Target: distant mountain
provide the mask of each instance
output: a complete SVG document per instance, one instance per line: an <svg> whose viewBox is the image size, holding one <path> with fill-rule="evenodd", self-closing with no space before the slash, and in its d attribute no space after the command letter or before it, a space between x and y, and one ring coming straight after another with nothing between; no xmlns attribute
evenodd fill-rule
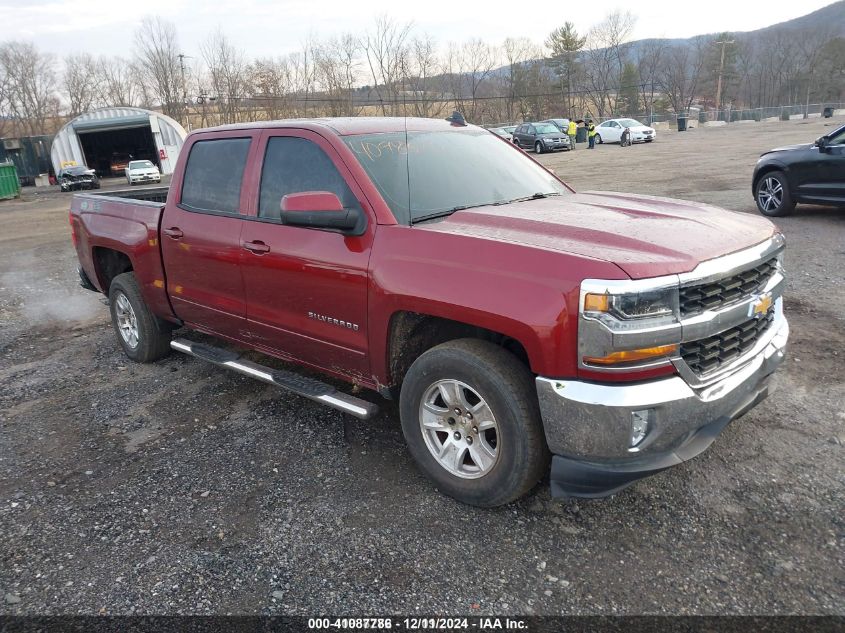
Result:
<svg viewBox="0 0 845 633"><path fill-rule="evenodd" d="M831 36L845 37L845 0L841 0L803 16L755 30L742 32L729 32L738 39L746 41L763 39L787 32L818 32L826 37ZM692 45L696 39L701 37L710 38L721 33L710 33L686 38L651 38L632 41L628 45L628 51L634 59L638 58L641 50L657 42L670 46L687 44ZM494 75L502 76L507 74L507 67L502 67L492 71Z"/></svg>

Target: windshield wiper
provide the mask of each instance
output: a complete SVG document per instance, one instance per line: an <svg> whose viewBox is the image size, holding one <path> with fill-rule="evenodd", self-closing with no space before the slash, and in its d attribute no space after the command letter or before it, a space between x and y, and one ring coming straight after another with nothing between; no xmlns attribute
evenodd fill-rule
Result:
<svg viewBox="0 0 845 633"><path fill-rule="evenodd" d="M495 203L496 205L500 205L533 200L542 199L554 196L559 196L563 194L557 192L553 192L545 193L539 192L528 196L503 201Z"/></svg>
<svg viewBox="0 0 845 633"><path fill-rule="evenodd" d="M473 208L488 206L496 206L525 201L541 199L553 196L559 196L563 194L556 192L545 193L539 192L528 196L514 199L488 203L471 204L455 206L447 210L437 212L412 219L412 224L437 218L446 217L458 211Z"/></svg>
<svg viewBox="0 0 845 633"><path fill-rule="evenodd" d="M462 210L490 205L490 203L483 203L481 204L472 204L455 206L447 210L437 212L412 219L412 224L424 221L448 216L458 211Z"/></svg>

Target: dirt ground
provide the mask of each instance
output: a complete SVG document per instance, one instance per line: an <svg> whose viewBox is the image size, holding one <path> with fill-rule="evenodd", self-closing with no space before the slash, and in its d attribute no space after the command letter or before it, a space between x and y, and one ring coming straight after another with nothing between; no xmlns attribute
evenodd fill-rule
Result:
<svg viewBox="0 0 845 633"><path fill-rule="evenodd" d="M0 614L176 614L180 613L347 614L840 614L845 613L845 383L845 211L805 207L779 223L788 238L786 311L792 327L790 356L777 375L778 392L729 428L706 453L682 466L643 481L610 499L594 502L552 501L545 483L520 502L495 510L470 509L440 494L418 473L404 447L396 408L388 404L372 423L345 422L340 414L178 354L151 365L134 365L119 352L101 299L77 286L67 223L68 194L27 192L24 199L0 205ZM576 188L628 191L692 199L755 214L749 181L755 159L767 148L812 140L841 121L811 120L659 132L656 143L625 148L611 145L540 157Z"/></svg>

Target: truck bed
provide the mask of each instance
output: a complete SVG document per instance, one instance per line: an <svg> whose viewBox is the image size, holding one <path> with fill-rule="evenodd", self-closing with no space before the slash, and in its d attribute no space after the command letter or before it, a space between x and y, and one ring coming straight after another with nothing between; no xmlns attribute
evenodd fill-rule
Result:
<svg viewBox="0 0 845 633"><path fill-rule="evenodd" d="M77 252L83 272L97 290L107 293L110 279L116 274L130 270L134 272L147 304L160 316L172 316L172 311L166 294L164 269L162 263L159 239L159 227L169 188L165 186L152 188L130 188L104 192L74 193L71 204L70 217Z"/></svg>

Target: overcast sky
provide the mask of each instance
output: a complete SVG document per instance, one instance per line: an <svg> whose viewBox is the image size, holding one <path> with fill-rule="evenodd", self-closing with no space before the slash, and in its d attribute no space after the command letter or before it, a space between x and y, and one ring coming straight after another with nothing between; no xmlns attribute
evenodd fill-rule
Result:
<svg viewBox="0 0 845 633"><path fill-rule="evenodd" d="M432 34L441 44L477 36L499 44L505 37L527 36L539 42L553 29L569 19L583 32L614 8L627 8L638 18L633 39L652 37L685 37L728 30L744 32L798 17L830 4L830 0L804 0L800 2L764 2L748 0L709 0L705 2L685 2L661 0L622 2L618 0L592 0L582 3L547 0L534 0L529 6L514 2L462 2L458 0L423 0L416 2L397 0L86 0L0 0L0 19L3 25L3 38L31 39L41 49L61 55L79 51L129 56L133 31L144 14L160 15L176 23L183 52L197 55L199 43L218 26L251 57L277 55L296 50L308 32L321 38L346 32L361 33L369 28L375 17L385 13L400 21L412 21L417 31Z"/></svg>

